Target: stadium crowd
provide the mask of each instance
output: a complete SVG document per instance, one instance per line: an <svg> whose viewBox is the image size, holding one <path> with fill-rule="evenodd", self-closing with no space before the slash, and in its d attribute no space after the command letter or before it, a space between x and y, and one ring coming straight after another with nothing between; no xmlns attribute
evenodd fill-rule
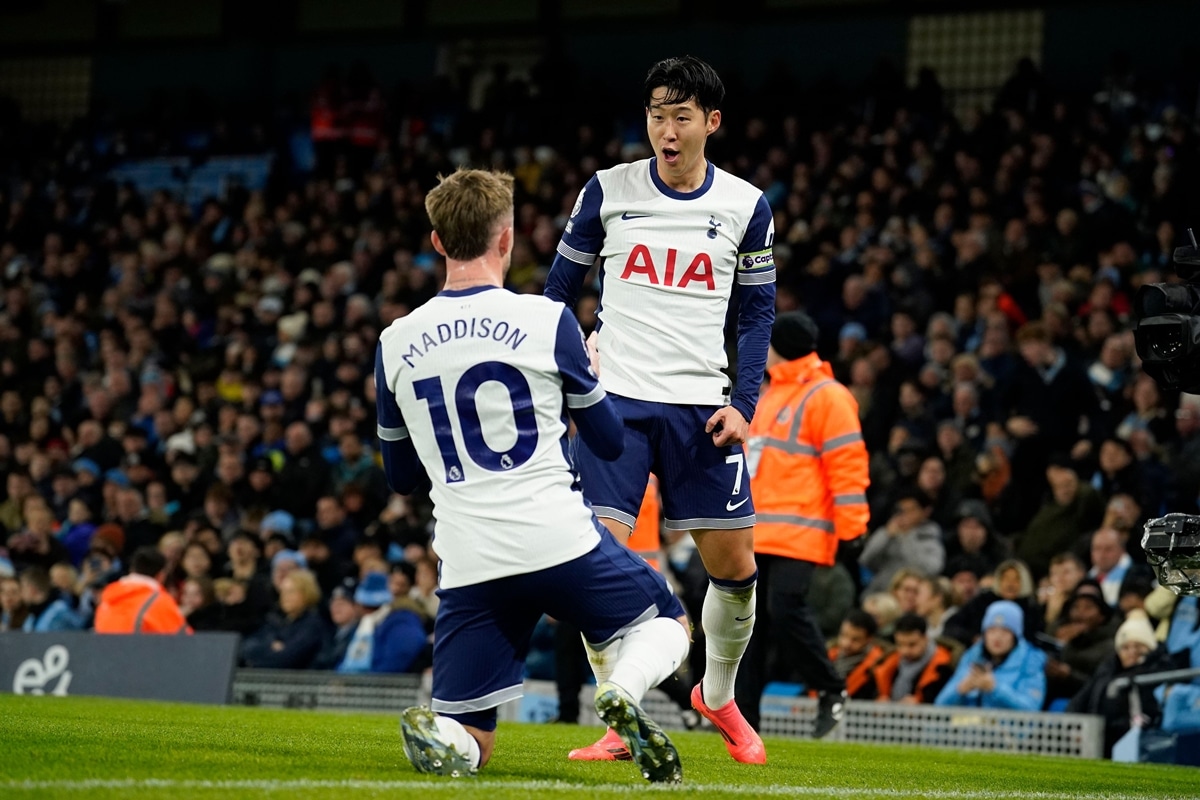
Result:
<svg viewBox="0 0 1200 800"><path fill-rule="evenodd" d="M297 173L271 124L221 121L184 136L173 122L90 118L51 135L8 114L0 126L0 199L0 631L89 628L103 592L147 546L163 555L159 579L194 629L243 633L242 662L248 666L403 672L427 667L438 576L427 497L390 494L375 451L373 359L380 330L439 291L442 276L421 203L437 174L462 163L503 167L517 176L517 241L508 282L516 291L539 292L578 191L596 169L649 154L637 109L623 116L604 103L550 116L570 71L543 68L528 82L499 73L474 107L462 81L386 97L361 74L324 81L312 100L313 173ZM820 352L855 397L871 461L871 531L816 580L822 626L852 697L1029 708L1072 708L1114 714L1109 744L1130 722L1096 682L1170 663L1169 648L1200 664L1196 606L1156 587L1138 543L1141 522L1167 511L1196 511L1200 488L1200 396L1165 394L1139 370L1130 330L1130 296L1142 283L1171 279L1170 254L1200 217L1200 167L1194 121L1124 70L1112 71L1092 98L1061 96L1030 62L1021 63L989 109L956 114L930 70L911 88L883 69L860 92L800 91L782 74L755 90L731 82L724 124L709 148L717 165L760 186L775 212L779 310L806 308L820 326ZM190 154L276 150L282 154L268 186L188 205L163 191L144 196L105 177L119 160L195 149ZM685 537L664 543L664 561L686 601L704 581ZM576 308L585 332L595 328L598 285Z"/></svg>

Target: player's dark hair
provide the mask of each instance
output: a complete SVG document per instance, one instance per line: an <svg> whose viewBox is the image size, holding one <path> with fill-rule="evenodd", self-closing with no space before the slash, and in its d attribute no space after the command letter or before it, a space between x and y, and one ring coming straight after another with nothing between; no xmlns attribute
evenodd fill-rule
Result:
<svg viewBox="0 0 1200 800"><path fill-rule="evenodd" d="M670 58L660 61L651 67L644 82L644 106L650 109L653 91L661 87L666 87L666 94L662 101L666 105L675 105L694 99L706 114L721 107L725 91L722 81L714 69L705 62L691 55L678 58Z"/></svg>
<svg viewBox="0 0 1200 800"><path fill-rule="evenodd" d="M843 621L857 629L865 631L869 637L874 637L878 631L878 625L874 617L862 609L852 609L847 615Z"/></svg>
<svg viewBox="0 0 1200 800"><path fill-rule="evenodd" d="M927 622L925 618L917 614L909 612L903 615L896 621L894 628L894 633L918 633L924 635L927 633Z"/></svg>

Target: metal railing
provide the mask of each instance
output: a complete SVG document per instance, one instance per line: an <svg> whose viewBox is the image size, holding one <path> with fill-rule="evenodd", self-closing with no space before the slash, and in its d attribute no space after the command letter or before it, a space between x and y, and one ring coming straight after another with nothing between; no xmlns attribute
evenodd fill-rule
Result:
<svg viewBox="0 0 1200 800"><path fill-rule="evenodd" d="M850 701L845 709L845 717L829 738L841 741L915 745L965 750L1054 755L1096 759L1103 755L1103 719L1097 716ZM243 670L235 674L233 694L235 704L270 707L395 713L411 705L429 702L428 680L413 675L343 675L329 672L258 670ZM817 711L816 701L807 697L765 696L762 705L762 732L767 735L811 738ZM557 697L555 684L545 681L525 681L525 700L508 703L498 709L501 721L546 719L545 709L553 708ZM684 728L681 710L661 692L653 689L643 703L648 713L667 729ZM593 687L584 687L580 696L580 708L590 709Z"/></svg>

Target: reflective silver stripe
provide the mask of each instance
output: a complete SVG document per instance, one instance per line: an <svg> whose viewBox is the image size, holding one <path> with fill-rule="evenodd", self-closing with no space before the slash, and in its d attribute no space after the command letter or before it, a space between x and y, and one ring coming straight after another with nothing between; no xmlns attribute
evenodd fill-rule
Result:
<svg viewBox="0 0 1200 800"><path fill-rule="evenodd" d="M737 273L737 283L740 285L757 285L773 283L776 279L776 269L759 272L741 272Z"/></svg>
<svg viewBox="0 0 1200 800"><path fill-rule="evenodd" d="M780 450L786 453L797 455L804 455L815 456L819 455L819 451L811 445L777 439L773 437L768 437L763 444L764 449L768 448Z"/></svg>
<svg viewBox="0 0 1200 800"><path fill-rule="evenodd" d="M601 401L606 395L605 391L601 385L597 384L594 389L585 394L576 394L566 393L566 401L568 408L576 409L587 408Z"/></svg>
<svg viewBox="0 0 1200 800"><path fill-rule="evenodd" d="M466 713L486 710L523 696L523 684L518 684L497 690L481 697L462 701L447 701L432 697L431 704L432 711L447 713Z"/></svg>
<svg viewBox="0 0 1200 800"><path fill-rule="evenodd" d="M155 590L139 611L136 617L133 628L133 633L140 633L144 619L153 604L160 595L160 591Z"/></svg>
<svg viewBox="0 0 1200 800"><path fill-rule="evenodd" d="M382 441L387 441L391 442L398 441L408 438L409 434L406 427L392 428L387 428L377 424L377 436Z"/></svg>
<svg viewBox="0 0 1200 800"><path fill-rule="evenodd" d="M612 507L598 506L593 506L592 510L596 517L612 519L626 525L631 529L636 526L636 516Z"/></svg>
<svg viewBox="0 0 1200 800"><path fill-rule="evenodd" d="M572 261L587 266L591 266L595 261L597 257L595 254L589 254L576 250L560 240L557 250L559 254Z"/></svg>
<svg viewBox="0 0 1200 800"><path fill-rule="evenodd" d="M834 533L834 525L832 521L785 514L778 514L758 513L758 521L764 523L776 523L797 525L816 529L831 533Z"/></svg>
<svg viewBox="0 0 1200 800"><path fill-rule="evenodd" d="M697 518L681 520L664 520L663 527L668 530L677 531L710 530L734 530L752 527L756 521L756 516L752 514L743 517L731 519L709 518Z"/></svg>
<svg viewBox="0 0 1200 800"><path fill-rule="evenodd" d="M822 448L822 452L828 452L847 445L864 441L861 432L853 432L826 440Z"/></svg>
<svg viewBox="0 0 1200 800"><path fill-rule="evenodd" d="M863 504L867 503L866 495L862 493L854 493L850 494L838 495L834 496L834 505L837 506Z"/></svg>
<svg viewBox="0 0 1200 800"><path fill-rule="evenodd" d="M794 414L792 426L789 433L788 440L794 442L798 439L803 419L803 413L808 402L822 387L835 383L835 381L827 378L816 383L805 396L797 408Z"/></svg>

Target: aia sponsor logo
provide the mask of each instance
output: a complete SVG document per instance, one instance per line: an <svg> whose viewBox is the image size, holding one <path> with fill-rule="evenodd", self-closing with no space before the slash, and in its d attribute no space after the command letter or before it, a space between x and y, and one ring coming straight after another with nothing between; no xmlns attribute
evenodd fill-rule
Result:
<svg viewBox="0 0 1200 800"><path fill-rule="evenodd" d="M639 244L632 248L620 277L623 280L680 288L686 288L695 283L709 291L715 291L715 282L712 259L708 253L701 252L691 256L684 254L682 258L678 250L670 247L656 259L647 246Z"/></svg>

